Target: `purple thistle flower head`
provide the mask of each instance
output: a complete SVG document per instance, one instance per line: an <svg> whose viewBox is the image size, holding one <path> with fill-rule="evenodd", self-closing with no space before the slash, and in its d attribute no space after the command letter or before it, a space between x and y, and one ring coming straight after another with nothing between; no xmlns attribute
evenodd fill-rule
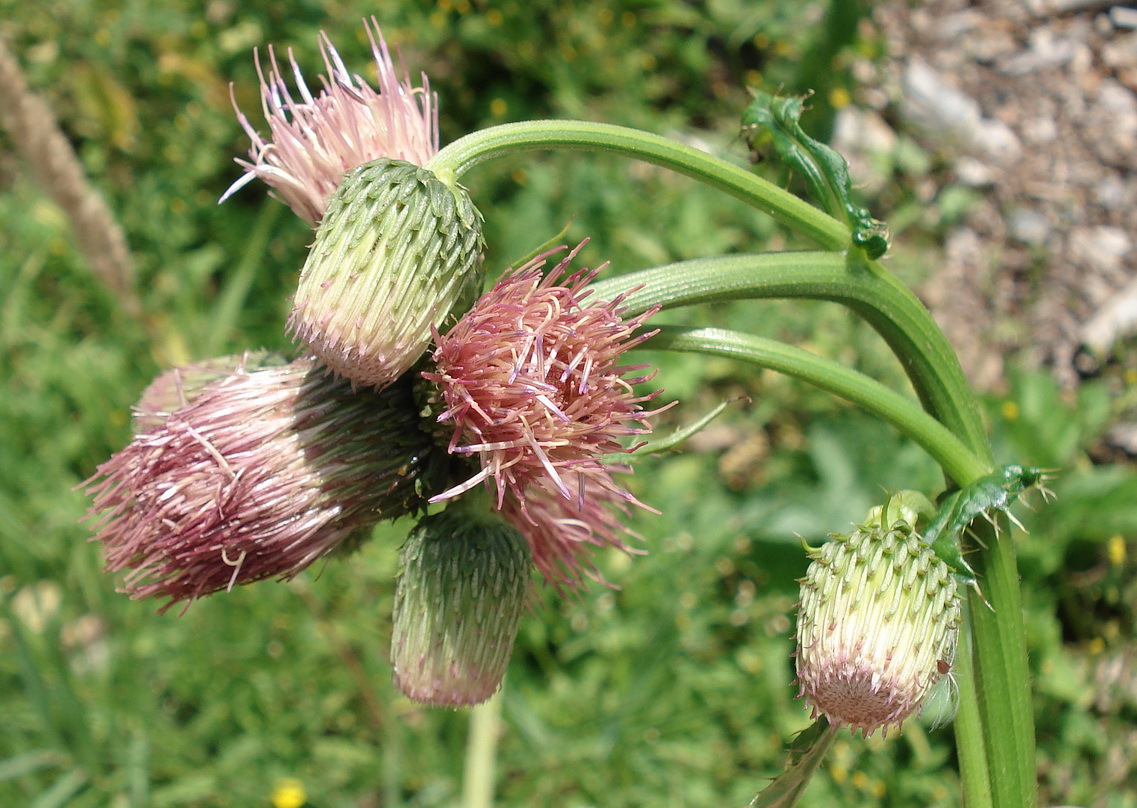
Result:
<svg viewBox="0 0 1137 808"><path fill-rule="evenodd" d="M405 69L397 70L375 19L364 22L377 68L377 91L361 77L350 73L326 34L320 34L320 46L327 74L318 76L323 89L313 96L290 50L288 57L299 100L294 97L271 45L267 75L257 59L263 110L271 135L268 140L261 136L233 101L239 122L252 142L248 160L236 159L246 173L225 192L222 202L256 177L271 186L273 195L291 207L297 215L314 226L322 220L329 199L347 172L381 157L401 159L422 167L439 149L437 102L424 73L421 87L414 88Z"/></svg>
<svg viewBox="0 0 1137 808"><path fill-rule="evenodd" d="M109 571L128 570L123 587L133 598L168 598L161 611L175 603L266 578L289 579L332 550L355 546L378 521L415 511L421 504L414 488L429 454L429 439L417 427L418 418L408 385L395 385L379 393L354 393L347 382L330 377L314 360L304 359L282 366L251 369L240 363L231 373L205 372L202 386L183 395L186 403L168 412L152 405L163 396L145 398L147 428L103 465L85 485L95 500L87 518L93 520ZM185 379L175 385L185 391Z"/></svg>
<svg viewBox="0 0 1137 808"><path fill-rule="evenodd" d="M627 469L606 459L613 454L632 452L639 445L627 446L621 441L650 431L649 413L641 406L659 394L637 395L633 385L652 379L645 365L623 365L623 354L652 335L636 333L653 311L623 320L620 298L610 301L591 301L588 286L599 270L566 272L582 243L546 275L541 274L546 255L504 275L445 336L439 336L433 358L436 368L422 376L434 385L437 422L451 426L448 451L480 460L480 470L465 482L435 497L435 501L454 497L484 481L493 490L496 505L531 541L535 565L557 587L578 585L588 546L625 546L620 537L626 533L617 516L628 505L643 505L614 482L612 473Z"/></svg>

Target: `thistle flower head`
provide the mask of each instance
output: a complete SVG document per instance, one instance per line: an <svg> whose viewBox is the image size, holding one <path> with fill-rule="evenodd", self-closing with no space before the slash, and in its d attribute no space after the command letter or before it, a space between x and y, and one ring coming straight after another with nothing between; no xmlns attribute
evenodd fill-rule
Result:
<svg viewBox="0 0 1137 808"><path fill-rule="evenodd" d="M403 161L380 159L350 172L333 198L303 267L288 329L328 366L357 385L383 387L410 369L428 347L435 328L467 308L481 290L482 219L463 188L442 182L432 172Z"/></svg>
<svg viewBox="0 0 1137 808"><path fill-rule="evenodd" d="M530 549L518 531L487 508L470 507L465 499L437 515L424 517L411 533L400 552L400 571L395 599L392 644L392 664L395 684L405 695L417 701L446 706L472 705L486 700L499 689L508 665L518 625L530 588Z"/></svg>
<svg viewBox="0 0 1137 808"><path fill-rule="evenodd" d="M94 501L87 518L93 518L109 571L128 570L124 589L134 597L168 597L166 606L264 578L290 578L329 552L362 539L377 521L405 514L419 506L415 486L429 450L420 437L413 401L406 386L399 385L379 394L352 392L348 383L331 378L311 359L253 370L241 365L191 391L184 405L171 411L149 410L147 417L158 421L100 467L86 485Z"/></svg>
<svg viewBox="0 0 1137 808"><path fill-rule="evenodd" d="M651 336L635 334L652 312L622 320L621 297L608 302L591 300L588 284L598 271L566 272L581 245L546 275L542 275L545 256L503 276L445 336L438 336L433 371L422 373L435 389L432 403L439 424L450 427L449 452L478 459L481 469L465 482L436 497L445 500L486 481L494 492L496 503L530 539L536 564L550 581L567 584L579 578L582 551L590 544L624 546L619 537L623 531L613 511L639 502L613 482L612 472L627 470L606 457L635 450L621 441L650 431L650 415L641 405L658 394L638 395L632 386L653 378L644 365L623 365L623 353Z"/></svg>
<svg viewBox="0 0 1137 808"><path fill-rule="evenodd" d="M185 366L172 368L163 372L146 387L132 411L132 432L137 435L160 427L172 413L189 405L213 382L218 381L237 372L245 372L288 364L288 360L281 355L265 351L247 351L243 353L207 359Z"/></svg>
<svg viewBox="0 0 1137 808"><path fill-rule="evenodd" d="M812 707L814 716L825 715L831 724L861 731L866 735L898 725L917 711L932 686L949 671L954 660L961 606L955 580L947 566L902 518L891 523L879 518L845 536L836 536L811 555L813 560L802 583L798 624L797 669L800 693Z"/></svg>
<svg viewBox="0 0 1137 808"><path fill-rule="evenodd" d="M627 516L632 505L653 511L619 486L610 474L611 470L628 471L627 467L612 467L604 472L586 475L570 474L570 481L579 495L568 500L546 481L533 482L521 497L508 494L501 505L502 516L518 529L530 544L534 566L553 587L562 594L580 587L584 575L607 585L590 558L596 548L610 547L629 553L641 552L628 544L628 539L639 539L638 535L624 525L622 519Z"/></svg>
<svg viewBox="0 0 1137 808"><path fill-rule="evenodd" d="M236 159L246 172L222 197L223 201L254 178L260 178L273 189L272 194L291 207L300 217L314 226L322 220L329 199L347 172L380 157L398 158L422 166L439 150L436 98L423 74L421 87L413 87L405 70L397 70L375 19L364 23L377 68L377 91L360 76L350 74L328 37L321 32L320 47L327 74L318 76L323 89L313 96L290 49L288 57L298 99L293 94L271 46L267 76L258 58L263 113L270 127L270 139L263 138L233 101L238 120L252 142L248 160Z"/></svg>

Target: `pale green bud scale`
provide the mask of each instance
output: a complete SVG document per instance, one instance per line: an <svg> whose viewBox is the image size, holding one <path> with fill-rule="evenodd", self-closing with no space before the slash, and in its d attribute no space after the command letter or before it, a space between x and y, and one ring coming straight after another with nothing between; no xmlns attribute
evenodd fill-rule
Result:
<svg viewBox="0 0 1137 808"><path fill-rule="evenodd" d="M461 186L445 184L428 170L400 160L378 159L349 173L330 201L301 275L288 328L331 369L357 384L383 387L410 369L430 344L434 327L444 329L445 324L463 313L481 291L483 242L480 215Z"/></svg>
<svg viewBox="0 0 1137 808"><path fill-rule="evenodd" d="M812 562L802 583L798 628L797 670L801 696L806 698L816 715L825 715L830 723L869 734L895 726L917 711L926 694L954 661L960 617L960 600L954 575L906 519L915 515L897 507L902 516L885 527L879 513L870 514L869 524L858 527L850 536L838 535L811 555Z"/></svg>
<svg viewBox="0 0 1137 808"><path fill-rule="evenodd" d="M465 506L460 500L442 513L422 519L409 536L400 553L401 570L396 592L391 655L395 685L410 698L431 704L453 706L477 704L489 698L499 688L509 662L519 622L531 585L532 560L529 545L517 530L493 512Z"/></svg>

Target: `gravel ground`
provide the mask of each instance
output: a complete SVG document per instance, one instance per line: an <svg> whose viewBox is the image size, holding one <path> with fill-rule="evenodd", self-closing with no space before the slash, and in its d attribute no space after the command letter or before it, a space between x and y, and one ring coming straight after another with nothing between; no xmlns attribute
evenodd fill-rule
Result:
<svg viewBox="0 0 1137 808"><path fill-rule="evenodd" d="M882 63L857 65L858 103L847 108L838 125L838 147L853 154L855 177L868 176L871 193L873 157L910 137L946 168L916 194L932 200L948 184L973 189L978 200L942 239L940 263L922 290L923 297L959 351L970 379L983 390L998 387L1005 359L1014 356L1030 365L1050 367L1065 385L1076 384L1079 374L1100 371L1107 361L1126 362L1125 337L1137 332L1137 182L1137 8L1086 0L932 0L911 8L906 2L885 2L874 13L889 55Z"/></svg>
<svg viewBox="0 0 1137 808"><path fill-rule="evenodd" d="M913 141L928 158L928 179L916 181L915 197L933 210L952 186L971 190L975 202L944 231L921 226L900 232L895 247L928 251L928 233L944 232L931 249L932 264L920 293L961 355L967 375L980 390L998 390L1007 362L1047 368L1069 389L1086 376L1107 372L1121 390L1137 388L1137 56L1137 8L1091 0L930 0L917 6L888 0L873 15L889 54L883 62L856 64L857 102L841 111L837 146L852 156L854 177L867 177L867 194L884 193L897 161L880 158ZM1092 808L1113 804L1108 794L1133 788L1137 772L1137 736L1130 719L1137 694L1137 644L1118 640L1109 654L1073 653L1081 686L1094 695L1090 710L1110 745L1099 761L1077 763L1077 754L1052 750L1042 768L1042 804L1060 802L1079 779L1078 766L1089 766L1100 789ZM1114 460L1137 457L1137 413L1127 413L1116 423L1095 455ZM1093 585L1067 582L1093 604Z"/></svg>

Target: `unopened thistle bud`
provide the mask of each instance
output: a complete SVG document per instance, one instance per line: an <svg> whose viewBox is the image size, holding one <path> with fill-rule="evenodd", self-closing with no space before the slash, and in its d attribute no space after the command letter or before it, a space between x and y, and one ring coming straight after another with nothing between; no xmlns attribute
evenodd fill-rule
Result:
<svg viewBox="0 0 1137 808"><path fill-rule="evenodd" d="M888 524L877 513L870 524L858 527L850 536L838 535L810 555L813 560L802 582L796 663L800 692L812 708L814 717L822 714L834 725L860 731L866 735L895 726L914 714L933 685L950 670L955 654L960 618L960 604L956 582L947 566L903 518Z"/></svg>
<svg viewBox="0 0 1137 808"><path fill-rule="evenodd" d="M482 218L463 188L442 182L430 171L407 162L383 158L367 164L349 174L333 197L301 274L288 329L332 369L357 385L383 387L408 370L420 357L432 339L432 330L463 313L481 291Z"/></svg>
<svg viewBox="0 0 1137 808"><path fill-rule="evenodd" d="M499 689L508 665L519 622L531 585L531 556L528 544L519 531L487 508L482 511L459 500L442 513L422 519L410 535L400 553L401 570L396 593L391 654L395 685L406 695L417 701L444 706L474 705L486 700Z"/></svg>

